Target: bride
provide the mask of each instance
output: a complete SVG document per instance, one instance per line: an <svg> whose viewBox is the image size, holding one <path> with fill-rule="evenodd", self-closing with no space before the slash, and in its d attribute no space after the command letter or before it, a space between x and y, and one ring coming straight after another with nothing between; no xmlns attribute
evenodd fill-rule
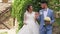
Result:
<svg viewBox="0 0 60 34"><path fill-rule="evenodd" d="M28 5L27 8L27 10L24 15L24 23L23 27L19 30L18 34L39 34L39 25L36 20L36 16L35 18L36 14L37 13L33 12L33 10L32 5Z"/></svg>

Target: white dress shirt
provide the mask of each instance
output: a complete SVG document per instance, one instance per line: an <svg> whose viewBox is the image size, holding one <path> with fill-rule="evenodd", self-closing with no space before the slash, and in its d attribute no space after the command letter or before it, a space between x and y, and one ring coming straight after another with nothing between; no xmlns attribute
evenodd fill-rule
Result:
<svg viewBox="0 0 60 34"><path fill-rule="evenodd" d="M44 14L44 18L47 17L48 11L48 7L47 9L43 9L45 10L43 14Z"/></svg>

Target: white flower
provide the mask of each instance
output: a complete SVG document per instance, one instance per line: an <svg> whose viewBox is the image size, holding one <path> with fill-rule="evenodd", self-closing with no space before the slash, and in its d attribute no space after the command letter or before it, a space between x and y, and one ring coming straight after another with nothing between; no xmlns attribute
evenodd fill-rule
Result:
<svg viewBox="0 0 60 34"><path fill-rule="evenodd" d="M44 20L47 21L51 21L50 17L45 17Z"/></svg>

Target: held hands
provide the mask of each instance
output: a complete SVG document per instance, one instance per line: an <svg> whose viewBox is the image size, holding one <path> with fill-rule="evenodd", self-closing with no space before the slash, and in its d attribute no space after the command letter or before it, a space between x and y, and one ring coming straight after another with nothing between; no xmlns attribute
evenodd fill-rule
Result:
<svg viewBox="0 0 60 34"><path fill-rule="evenodd" d="M24 23L24 25L27 25L27 23Z"/></svg>
<svg viewBox="0 0 60 34"><path fill-rule="evenodd" d="M35 12L35 18L36 20L39 16L39 13L37 12Z"/></svg>
<svg viewBox="0 0 60 34"><path fill-rule="evenodd" d="M24 21L24 23L22 24L26 25L28 24Z"/></svg>

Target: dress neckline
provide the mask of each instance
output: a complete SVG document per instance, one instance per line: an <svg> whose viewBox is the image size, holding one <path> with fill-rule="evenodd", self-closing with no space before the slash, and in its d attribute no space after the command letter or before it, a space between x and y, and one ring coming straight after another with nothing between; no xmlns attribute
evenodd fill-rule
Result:
<svg viewBox="0 0 60 34"><path fill-rule="evenodd" d="M28 14L32 14L33 12L33 11L30 13L27 11Z"/></svg>

